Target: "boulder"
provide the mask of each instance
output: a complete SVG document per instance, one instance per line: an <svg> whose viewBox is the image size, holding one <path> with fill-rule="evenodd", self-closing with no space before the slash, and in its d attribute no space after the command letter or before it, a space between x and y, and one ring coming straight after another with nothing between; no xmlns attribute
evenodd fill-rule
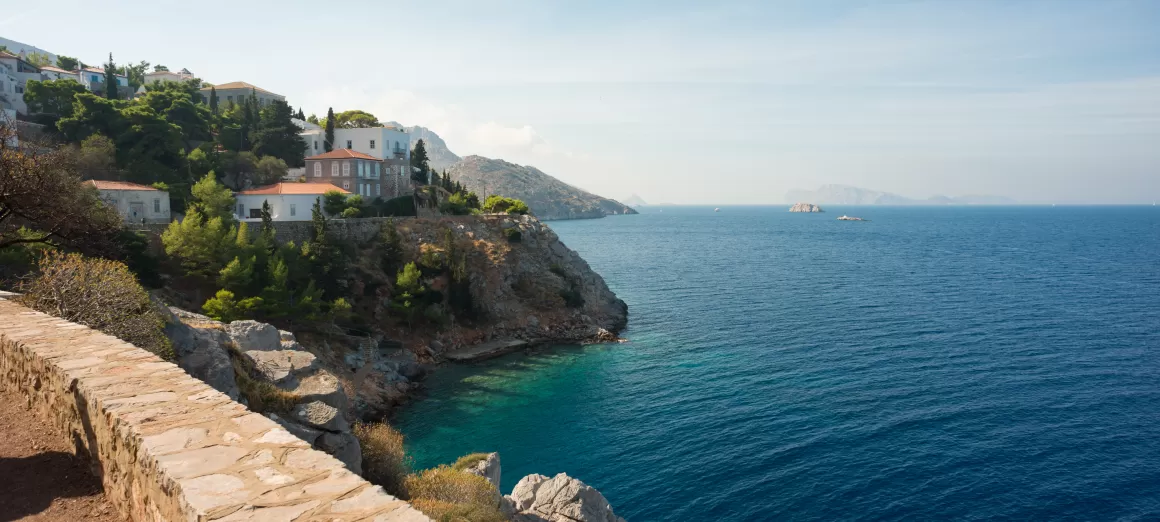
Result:
<svg viewBox="0 0 1160 522"><path fill-rule="evenodd" d="M296 342L296 337L292 332L279 330L280 341L285 342Z"/></svg>
<svg viewBox="0 0 1160 522"><path fill-rule="evenodd" d="M271 382L279 383L298 376L313 374L317 367L317 359L312 353L298 350L280 350L272 351L251 350L243 353L253 364L255 370Z"/></svg>
<svg viewBox="0 0 1160 522"><path fill-rule="evenodd" d="M336 432L348 432L351 428L340 410L328 404L317 400L298 405L294 408L293 419L298 422L320 429Z"/></svg>
<svg viewBox="0 0 1160 522"><path fill-rule="evenodd" d="M172 342L178 365L189 374L237 401L240 394L236 383L234 369L225 345L231 340L224 331L211 328L194 328L178 321L166 324L164 332Z"/></svg>
<svg viewBox="0 0 1160 522"><path fill-rule="evenodd" d="M320 401L338 409L344 410L348 408L349 402L341 383L333 374L328 371L320 369L313 373L294 379L288 379L276 384L280 389L299 395L305 402L314 401Z"/></svg>
<svg viewBox="0 0 1160 522"><path fill-rule="evenodd" d="M500 486L501 472L500 458L498 453L489 453L486 458L465 469L465 472L481 476L493 484L498 490Z"/></svg>
<svg viewBox="0 0 1160 522"><path fill-rule="evenodd" d="M268 417L276 422L289 432L309 444L314 445L318 438L322 435L321 431L299 424L288 419L284 419L275 414L267 414Z"/></svg>
<svg viewBox="0 0 1160 522"><path fill-rule="evenodd" d="M523 478L514 488L511 495L504 499L514 513L512 520L519 522L569 521L580 522L624 522L623 518L617 517L603 495L593 488L576 479L561 473L550 479L543 475L530 475Z"/></svg>
<svg viewBox="0 0 1160 522"><path fill-rule="evenodd" d="M353 473L362 475L361 465L362 456L360 442L352 433L332 433L323 433L315 442L315 447L332 455L345 464Z"/></svg>
<svg viewBox="0 0 1160 522"><path fill-rule="evenodd" d="M226 324L225 328L230 337L236 344L239 351L244 352L254 350L268 351L281 349L281 337L279 331L271 325L251 320L242 320Z"/></svg>

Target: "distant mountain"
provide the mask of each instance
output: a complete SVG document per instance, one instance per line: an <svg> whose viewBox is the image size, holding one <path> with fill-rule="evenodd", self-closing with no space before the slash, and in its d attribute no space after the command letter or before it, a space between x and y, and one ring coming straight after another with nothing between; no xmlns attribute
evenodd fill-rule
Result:
<svg viewBox="0 0 1160 522"><path fill-rule="evenodd" d="M634 193L627 198L623 200L624 204L634 207L641 206L646 206L649 204L638 195Z"/></svg>
<svg viewBox="0 0 1160 522"><path fill-rule="evenodd" d="M938 195L925 199L914 199L891 193L844 185L828 184L814 191L802 190L792 190L786 193L786 202L791 203L805 202L817 204L846 205L1004 205L1017 203L1013 200L1007 197L984 195L973 195L954 197Z"/></svg>
<svg viewBox="0 0 1160 522"><path fill-rule="evenodd" d="M403 128L410 136L412 149L418 140L422 138L432 168L440 172L461 160L459 156L450 151L444 140L434 132L422 126L404 126L396 122L388 122L387 124Z"/></svg>
<svg viewBox="0 0 1160 522"><path fill-rule="evenodd" d="M386 123L404 128L410 135L411 147L422 138L432 168L440 172L446 169L453 179L462 183L469 189L484 197L488 194L497 194L524 200L536 216L544 220L600 218L607 215L636 214L635 210L617 201L601 197L564 183L532 166L522 166L504 161L477 156L462 158L451 151L445 142L438 134L422 126L404 126L396 122Z"/></svg>
<svg viewBox="0 0 1160 522"><path fill-rule="evenodd" d="M464 158L450 167L448 173L452 179L461 182L469 189L479 194L498 194L523 200L537 217L544 220L601 218L607 215L636 214L635 210L619 202L597 196L562 182L531 166L522 166L504 161L472 155Z"/></svg>

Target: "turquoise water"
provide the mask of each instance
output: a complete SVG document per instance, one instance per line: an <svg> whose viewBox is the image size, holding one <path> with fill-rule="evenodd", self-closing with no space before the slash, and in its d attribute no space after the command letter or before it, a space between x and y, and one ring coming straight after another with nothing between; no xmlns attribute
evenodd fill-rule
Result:
<svg viewBox="0 0 1160 522"><path fill-rule="evenodd" d="M667 207L635 216L551 223L566 244L580 252L630 307L629 344L562 348L439 370L429 381L430 397L405 408L395 420L420 466L431 466L473 451L500 451L506 492L525 474L566 472L602 490L619 514L633 521L868 519L1160 519L1160 207L960 208L831 208L827 214L793 214L771 207ZM842 212L869 218L870 223L837 222Z"/></svg>

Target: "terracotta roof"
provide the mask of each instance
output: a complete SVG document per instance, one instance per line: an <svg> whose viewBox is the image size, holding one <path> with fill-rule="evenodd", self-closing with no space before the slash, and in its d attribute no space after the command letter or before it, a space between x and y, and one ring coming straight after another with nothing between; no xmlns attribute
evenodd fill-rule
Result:
<svg viewBox="0 0 1160 522"><path fill-rule="evenodd" d="M86 67L81 70L86 71L84 72L98 73L103 75L105 72L103 68L90 67ZM121 74L115 74L116 77L126 78L128 76Z"/></svg>
<svg viewBox="0 0 1160 522"><path fill-rule="evenodd" d="M125 190L148 191L159 191L158 189L148 186L128 182L116 181L89 180L84 183L94 186L99 190Z"/></svg>
<svg viewBox="0 0 1160 522"><path fill-rule="evenodd" d="M361 159L378 161L382 161L381 159L359 152L348 149L336 149L329 152L306 158L306 160L337 159Z"/></svg>
<svg viewBox="0 0 1160 522"><path fill-rule="evenodd" d="M258 92L278 96L282 96L277 94L245 82L238 81L221 84L213 86L218 90L243 89L252 89ZM208 87L201 89L208 92Z"/></svg>
<svg viewBox="0 0 1160 522"><path fill-rule="evenodd" d="M52 71L60 73L75 74L78 72L74 70L72 71L57 67L53 66L40 66L40 69L45 70Z"/></svg>
<svg viewBox="0 0 1160 522"><path fill-rule="evenodd" d="M330 191L337 191L342 193L349 194L350 192L329 183L288 183L284 182L266 186L237 192L236 195L320 195Z"/></svg>

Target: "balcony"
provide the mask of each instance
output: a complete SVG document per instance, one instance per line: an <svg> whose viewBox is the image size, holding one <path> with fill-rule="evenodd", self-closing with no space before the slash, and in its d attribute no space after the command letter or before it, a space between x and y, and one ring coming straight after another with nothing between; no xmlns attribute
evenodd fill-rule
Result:
<svg viewBox="0 0 1160 522"><path fill-rule="evenodd" d="M392 151L393 155L397 158L405 158L407 153L407 150L402 148L394 148Z"/></svg>

